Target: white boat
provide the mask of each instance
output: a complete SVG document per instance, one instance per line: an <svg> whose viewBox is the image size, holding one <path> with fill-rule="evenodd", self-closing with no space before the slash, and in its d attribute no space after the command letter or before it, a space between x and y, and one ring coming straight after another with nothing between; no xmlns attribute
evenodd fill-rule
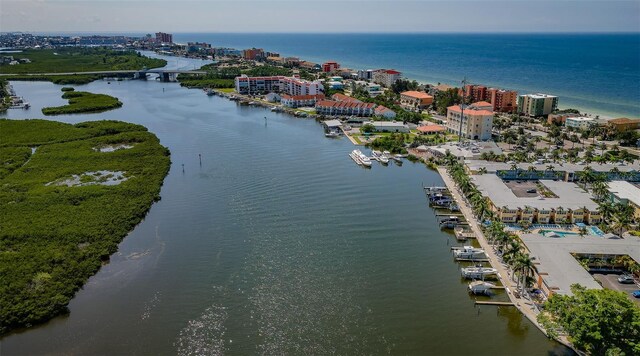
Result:
<svg viewBox="0 0 640 356"><path fill-rule="evenodd" d="M329 132L325 133L325 137L334 138L338 137L341 135L336 131L327 131Z"/></svg>
<svg viewBox="0 0 640 356"><path fill-rule="evenodd" d="M473 281L468 285L469 291L470 292L474 294L488 294L489 290L496 287L496 285L494 284L482 281Z"/></svg>
<svg viewBox="0 0 640 356"><path fill-rule="evenodd" d="M486 258L485 251L480 248L476 248L472 246L463 246L462 248L458 248L453 250L453 254L455 258L462 259L481 259Z"/></svg>
<svg viewBox="0 0 640 356"><path fill-rule="evenodd" d="M495 268L485 267L465 267L461 268L461 273L464 278L471 279L483 279L489 276L497 274L497 270Z"/></svg>
<svg viewBox="0 0 640 356"><path fill-rule="evenodd" d="M357 149L352 151L349 155L357 164L363 166L367 167L371 167L372 164L369 158L365 155L359 150L358 151Z"/></svg>
<svg viewBox="0 0 640 356"><path fill-rule="evenodd" d="M373 150L372 152L372 156L377 160L383 164L388 164L389 160L386 156L379 151Z"/></svg>

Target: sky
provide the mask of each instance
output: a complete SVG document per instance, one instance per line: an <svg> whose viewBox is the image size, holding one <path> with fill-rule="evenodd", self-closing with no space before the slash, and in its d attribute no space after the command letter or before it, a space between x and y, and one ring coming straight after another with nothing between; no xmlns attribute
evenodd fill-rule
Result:
<svg viewBox="0 0 640 356"><path fill-rule="evenodd" d="M450 0L446 1L432 0L355 0L329 1L305 0L290 1L275 0L193 1L133 0L129 1L109 0L0 0L0 32L20 31L53 33L72 32L146 33L151 32L292 32L296 33L357 32L538 32L640 32L640 0Z"/></svg>

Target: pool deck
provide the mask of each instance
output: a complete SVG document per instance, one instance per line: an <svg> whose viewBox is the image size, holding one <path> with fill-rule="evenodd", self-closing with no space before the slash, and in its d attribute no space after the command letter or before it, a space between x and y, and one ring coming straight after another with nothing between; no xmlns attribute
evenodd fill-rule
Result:
<svg viewBox="0 0 640 356"><path fill-rule="evenodd" d="M445 168L439 166L438 171L448 189L455 200L458 204L462 213L469 224L471 230L475 233L477 240L485 252L492 267L498 271L498 277L505 289L507 295L515 307L537 327L546 335L546 330L537 322L537 316L539 313L534 304L526 295L522 297L516 296L513 292L517 290L516 284L513 280L508 267L496 253L493 247L488 241L484 235L469 203L463 196L461 192ZM574 349L572 345L564 336L560 336L556 340L568 347Z"/></svg>

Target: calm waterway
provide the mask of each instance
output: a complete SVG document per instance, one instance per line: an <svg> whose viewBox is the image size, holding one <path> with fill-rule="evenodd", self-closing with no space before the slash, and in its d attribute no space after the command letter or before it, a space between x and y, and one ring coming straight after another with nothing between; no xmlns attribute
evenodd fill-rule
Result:
<svg viewBox="0 0 640 356"><path fill-rule="evenodd" d="M437 354L536 355L569 353L566 349L549 340L513 308L475 307L449 251L454 239L438 230L433 211L427 205L420 185L442 185L439 175L418 164L379 166L367 170L357 167L347 154L354 148L347 139L326 139L318 123L252 107L242 107L219 97L207 97L201 90L187 90L174 83L134 81L112 82L99 81L77 88L117 96L124 104L121 109L99 114L51 117L68 123L104 119L124 120L148 126L172 152L172 167L161 191L162 201L154 204L145 220L120 244L119 250L70 302L70 314L29 330L6 336L0 343L0 355L37 354L232 354ZM29 111L9 110L3 118L41 118L41 107L63 104L59 85L35 82L13 82L16 91L33 105ZM172 58L175 66L191 66L193 62Z"/></svg>

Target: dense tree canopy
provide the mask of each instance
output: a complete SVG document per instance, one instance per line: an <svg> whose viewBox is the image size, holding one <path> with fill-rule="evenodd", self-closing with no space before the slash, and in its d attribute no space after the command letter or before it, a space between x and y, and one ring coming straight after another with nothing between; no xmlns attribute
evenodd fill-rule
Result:
<svg viewBox="0 0 640 356"><path fill-rule="evenodd" d="M572 343L579 349L593 355L640 355L640 310L624 293L605 289L597 290L587 289L576 284L572 286L573 296L561 295L553 295L545 304L545 311L539 319L548 331L552 334L557 330L564 330L569 336Z"/></svg>

